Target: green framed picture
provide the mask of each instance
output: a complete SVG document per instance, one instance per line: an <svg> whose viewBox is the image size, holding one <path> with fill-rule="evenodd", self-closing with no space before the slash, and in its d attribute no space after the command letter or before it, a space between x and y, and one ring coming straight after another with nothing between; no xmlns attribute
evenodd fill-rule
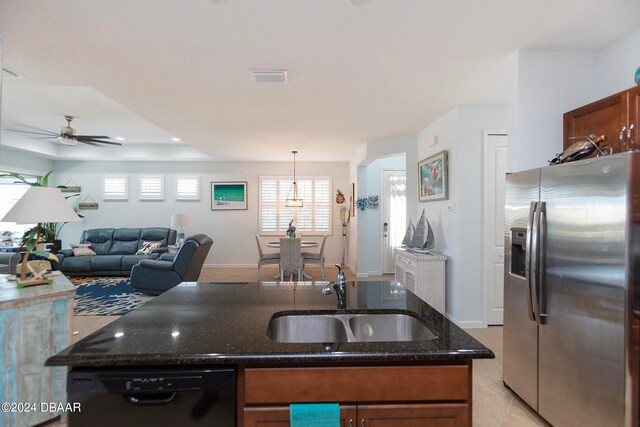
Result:
<svg viewBox="0 0 640 427"><path fill-rule="evenodd" d="M447 151L444 150L422 160L418 164L419 186L419 201L422 202L442 200L448 199L448 182L447 159Z"/></svg>
<svg viewBox="0 0 640 427"><path fill-rule="evenodd" d="M211 182L211 210L244 210L248 209L247 204L247 181L226 181L224 182Z"/></svg>

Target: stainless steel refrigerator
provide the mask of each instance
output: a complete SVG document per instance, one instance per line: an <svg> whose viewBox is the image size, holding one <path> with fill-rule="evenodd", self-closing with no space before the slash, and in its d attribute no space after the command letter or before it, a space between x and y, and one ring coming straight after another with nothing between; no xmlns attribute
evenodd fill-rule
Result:
<svg viewBox="0 0 640 427"><path fill-rule="evenodd" d="M637 348L633 349L631 325L634 311L640 314L637 294L640 286L640 152L631 152L520 172L507 175L505 210L504 350L503 382L553 426L637 426L632 409L638 403L637 386Z"/></svg>

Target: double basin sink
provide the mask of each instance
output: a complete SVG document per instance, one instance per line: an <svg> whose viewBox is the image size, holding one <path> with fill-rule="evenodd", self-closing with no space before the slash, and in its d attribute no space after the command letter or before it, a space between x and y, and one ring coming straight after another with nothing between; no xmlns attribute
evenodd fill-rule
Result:
<svg viewBox="0 0 640 427"><path fill-rule="evenodd" d="M281 315L277 313L271 318L267 331L267 337L276 342L293 343L328 343L351 342L391 342L428 341L437 337L418 318L405 314L291 314Z"/></svg>

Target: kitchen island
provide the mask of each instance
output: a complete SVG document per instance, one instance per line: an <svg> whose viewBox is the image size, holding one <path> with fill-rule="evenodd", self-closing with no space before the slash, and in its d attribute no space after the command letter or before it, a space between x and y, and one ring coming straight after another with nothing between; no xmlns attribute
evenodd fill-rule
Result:
<svg viewBox="0 0 640 427"><path fill-rule="evenodd" d="M108 371L155 368L231 367L236 372L237 426L251 426L269 422L269 426L288 425L289 404L303 402L338 402L344 425L355 422L360 426L381 420L387 425L395 420L419 420L416 425L440 425L471 426L472 358L493 358L493 353L420 299L396 282L348 282L346 309L336 310L336 296L321 293L327 282L306 282L216 283L201 282L182 284L101 329L49 359L49 366L66 365L77 371L100 370ZM371 342L340 340L336 342L276 342L266 335L271 318L289 314L336 314L342 315L383 314L403 314L419 320L431 333L431 339L417 341Z"/></svg>

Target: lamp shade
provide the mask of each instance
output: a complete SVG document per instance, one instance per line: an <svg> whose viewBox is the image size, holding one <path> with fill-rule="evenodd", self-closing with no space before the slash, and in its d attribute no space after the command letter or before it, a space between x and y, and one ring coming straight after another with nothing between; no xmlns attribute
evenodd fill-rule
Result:
<svg viewBox="0 0 640 427"><path fill-rule="evenodd" d="M190 215L185 213L180 213L176 214L172 214L171 220L170 227L174 228L177 227L189 226L191 224L190 219Z"/></svg>
<svg viewBox="0 0 640 427"><path fill-rule="evenodd" d="M25 193L0 221L5 222L14 222L20 224L28 224L50 222L72 222L81 220L74 210L68 204L58 188L49 187L35 186L28 189Z"/></svg>

